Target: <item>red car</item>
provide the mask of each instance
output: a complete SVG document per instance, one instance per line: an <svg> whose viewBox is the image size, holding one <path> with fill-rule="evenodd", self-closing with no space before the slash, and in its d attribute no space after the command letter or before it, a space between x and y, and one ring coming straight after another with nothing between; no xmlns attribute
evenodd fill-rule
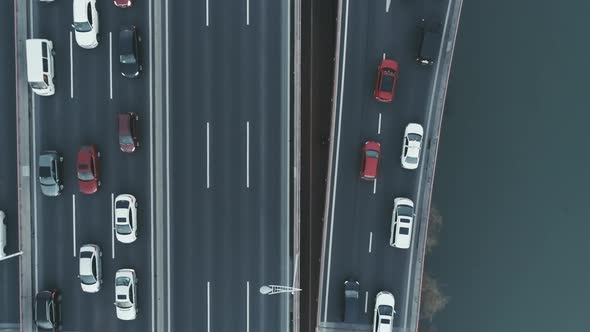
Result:
<svg viewBox="0 0 590 332"><path fill-rule="evenodd" d="M136 124L140 117L135 113L129 112L127 113L122 113L118 115L119 133L119 140L120 150L127 153L132 153L139 146L139 142L137 136L138 129Z"/></svg>
<svg viewBox="0 0 590 332"><path fill-rule="evenodd" d="M376 87L375 86L374 96L378 101L385 102L390 102L393 100L395 88L397 83L398 75L398 69L399 65L396 61L389 59L383 59L380 64L378 68Z"/></svg>
<svg viewBox="0 0 590 332"><path fill-rule="evenodd" d="M99 177L99 166L98 161L100 157L100 152L97 151L94 145L85 145L79 150L77 158L77 174L80 191L85 194L91 194L96 192L101 184Z"/></svg>
<svg viewBox="0 0 590 332"><path fill-rule="evenodd" d="M120 8L127 8L132 6L132 1L130 0L114 0L115 7L116 6Z"/></svg>
<svg viewBox="0 0 590 332"><path fill-rule="evenodd" d="M380 143L372 141L367 141L364 145L362 150L361 171L360 175L362 179L369 181L373 181L376 177L378 172L378 167L381 151L381 147Z"/></svg>

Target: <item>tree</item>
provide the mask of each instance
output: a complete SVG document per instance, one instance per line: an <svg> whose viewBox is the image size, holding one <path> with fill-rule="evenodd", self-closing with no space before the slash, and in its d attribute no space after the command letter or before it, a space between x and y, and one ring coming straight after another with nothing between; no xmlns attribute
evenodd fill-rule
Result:
<svg viewBox="0 0 590 332"><path fill-rule="evenodd" d="M431 206L429 217L429 221L427 237L426 244L426 254L430 253L434 247L436 247L439 243L439 235L442 229L443 219L439 210L435 207Z"/></svg>
<svg viewBox="0 0 590 332"><path fill-rule="evenodd" d="M449 298L443 294L437 281L427 273L425 273L423 278L422 285L421 297L420 314L420 320L425 320L429 323L434 319L435 314L444 309L449 302ZM430 326L431 324L427 324L425 325Z"/></svg>

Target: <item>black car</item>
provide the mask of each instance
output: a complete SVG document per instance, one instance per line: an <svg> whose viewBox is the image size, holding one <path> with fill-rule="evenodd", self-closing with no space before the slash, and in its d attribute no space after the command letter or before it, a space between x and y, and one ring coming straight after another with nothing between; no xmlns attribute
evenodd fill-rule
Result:
<svg viewBox="0 0 590 332"><path fill-rule="evenodd" d="M62 326L60 305L61 301L61 294L55 290L45 290L47 291L42 291L37 294L35 300L35 315L34 317L37 328L56 331L62 331L63 326Z"/></svg>
<svg viewBox="0 0 590 332"><path fill-rule="evenodd" d="M43 151L39 157L39 171L38 175L42 193L47 196L56 196L60 195L63 189L62 178L62 169L63 157L59 155L56 151Z"/></svg>
<svg viewBox="0 0 590 332"><path fill-rule="evenodd" d="M423 65L433 65L438 55L441 41L442 24L438 20L428 21L422 19L418 27L419 28L418 39L418 47L416 59L417 63Z"/></svg>
<svg viewBox="0 0 590 332"><path fill-rule="evenodd" d="M142 69L140 61L140 52L139 48L141 39L135 26L124 26L120 28L119 37L119 52L120 56L119 58L121 73L124 77L133 78L138 77L138 76Z"/></svg>
<svg viewBox="0 0 590 332"><path fill-rule="evenodd" d="M344 305L345 303L344 318L344 322L351 323L359 323L360 317L360 286L359 282L355 280L350 279L344 282L344 294L345 298Z"/></svg>

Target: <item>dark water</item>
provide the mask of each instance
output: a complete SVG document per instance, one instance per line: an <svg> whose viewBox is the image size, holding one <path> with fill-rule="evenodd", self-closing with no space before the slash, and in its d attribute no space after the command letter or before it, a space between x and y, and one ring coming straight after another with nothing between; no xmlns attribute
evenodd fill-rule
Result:
<svg viewBox="0 0 590 332"><path fill-rule="evenodd" d="M440 332L504 332L508 331L563 332L590 331L590 104L590 0L553 1L545 0L465 0L448 95L436 176L433 204L440 209L444 222L440 245L427 260L427 269L443 284L443 291L451 298L448 307L433 321Z"/></svg>

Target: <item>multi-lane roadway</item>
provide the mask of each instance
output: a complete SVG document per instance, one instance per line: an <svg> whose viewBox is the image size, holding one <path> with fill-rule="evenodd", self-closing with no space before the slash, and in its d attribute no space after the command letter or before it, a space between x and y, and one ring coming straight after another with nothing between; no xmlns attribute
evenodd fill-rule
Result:
<svg viewBox="0 0 590 332"><path fill-rule="evenodd" d="M258 291L262 285L291 285L293 275L290 240L291 132L291 34L289 1L237 0L191 2L154 1L137 1L128 9L117 8L110 2L97 2L100 26L98 48L87 50L77 46L71 27L72 1L47 3L30 2L28 38L46 38L53 41L55 50L56 94L50 97L32 96L32 179L37 177L37 158L43 150L56 150L64 156L64 192L58 197L43 196L36 182L32 194L33 244L33 293L50 287L62 290L64 330L108 331L280 331L289 329L290 296L264 296ZM116 319L114 305L114 274L119 268L134 268L139 276L138 303L141 312L135 321L126 322ZM121 193L131 193L139 200L139 239L130 245L117 242L112 231L113 197ZM118 32L121 25L136 25L142 37L141 54L144 69L137 80L121 77L118 67ZM97 294L82 293L78 277L78 249L85 243L98 244L102 249L104 284ZM79 193L76 176L76 157L78 149L84 144L95 144L100 152L101 187L96 194L87 195ZM118 150L117 115L120 111L139 113L140 148L131 155Z"/></svg>
<svg viewBox="0 0 590 332"><path fill-rule="evenodd" d="M432 87L433 66L419 66L416 62L418 39L418 24L423 17L430 21L444 20L445 1L383 1L369 2L354 0L342 0L339 43L340 50L337 69L334 128L330 185L328 200L319 313L319 327L339 329L343 320L344 310L344 281L350 278L358 280L361 287L361 318L355 323L361 331L373 323L373 310L375 295L382 290L392 292L396 299L396 315L394 326L403 327L407 324L409 281L417 276L410 276L410 264L415 258L415 243L407 250L394 248L389 245L389 240L394 197L411 197L418 205L419 170L405 170L400 164L404 128L411 122L424 124L427 112L427 103ZM399 62L399 78L393 103L378 103L373 96L378 63L384 58L393 59ZM373 183L360 180L359 173L362 143L369 140L381 142L382 153L377 180ZM415 237L418 228L414 226ZM420 214L414 220L420 220Z"/></svg>

